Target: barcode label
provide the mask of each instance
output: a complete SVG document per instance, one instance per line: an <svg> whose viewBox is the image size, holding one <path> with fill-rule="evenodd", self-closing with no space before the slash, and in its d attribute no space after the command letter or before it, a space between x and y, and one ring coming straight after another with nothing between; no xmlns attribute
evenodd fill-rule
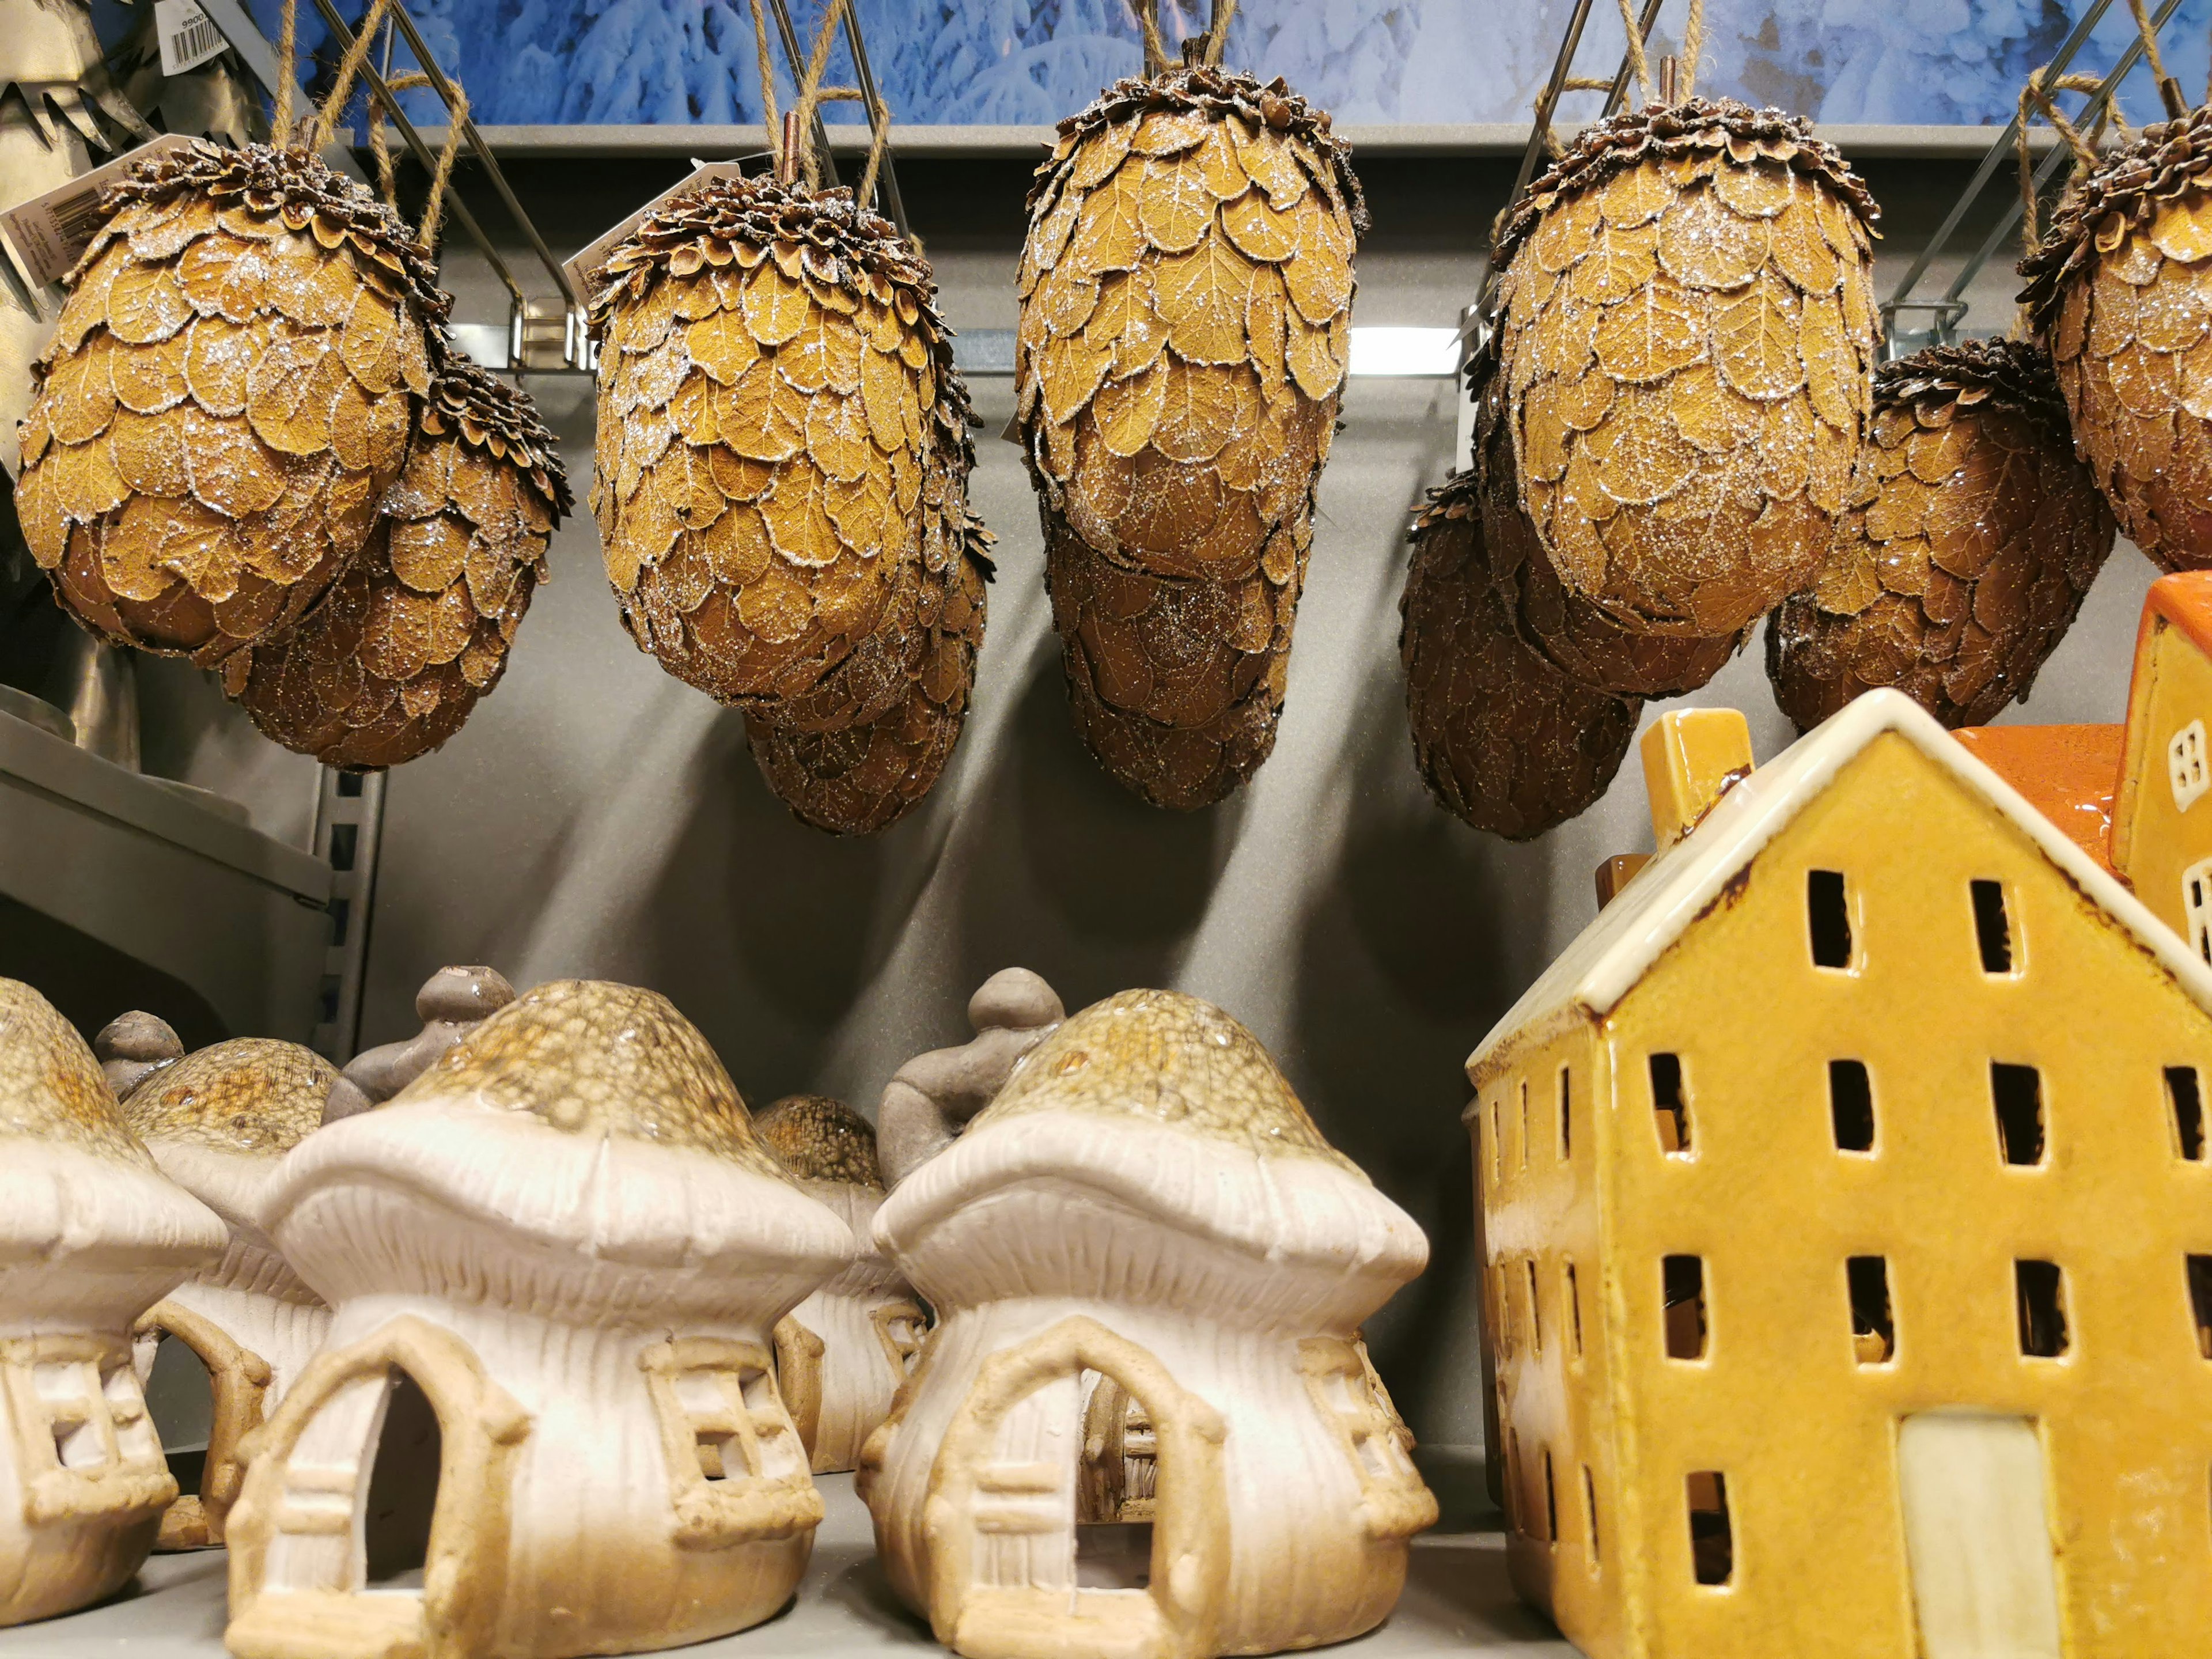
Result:
<svg viewBox="0 0 2212 1659"><path fill-rule="evenodd" d="M192 141L182 135L167 134L45 194L0 212L0 225L30 282L36 287L58 282L76 262L105 220L99 202L104 189L138 162L165 151L188 146Z"/></svg>
<svg viewBox="0 0 2212 1659"><path fill-rule="evenodd" d="M159 39L162 74L168 76L183 74L216 56L228 46L224 37L194 0L155 0L155 26Z"/></svg>

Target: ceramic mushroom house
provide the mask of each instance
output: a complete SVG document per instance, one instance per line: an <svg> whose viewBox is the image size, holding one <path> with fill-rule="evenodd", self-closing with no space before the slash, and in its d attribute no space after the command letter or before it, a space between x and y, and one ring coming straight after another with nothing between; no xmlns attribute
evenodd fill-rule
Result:
<svg viewBox="0 0 2212 1659"><path fill-rule="evenodd" d="M228 1246L219 1261L191 1276L140 1317L133 1327L143 1382L164 1338L182 1342L208 1370L211 1409L208 1446L195 1491L180 1496L164 1517L157 1547L177 1550L222 1544L225 1517L244 1478L239 1442L264 1419L320 1345L329 1328L329 1309L288 1265L259 1223L263 1200L278 1175L283 1156L318 1127L337 1071L327 1060L296 1043L240 1038L205 1048L143 1077L122 1099L123 1119L147 1146L162 1172L213 1210L228 1226ZM103 1047L117 1028L152 1017L131 1014L101 1034Z"/></svg>
<svg viewBox="0 0 2212 1659"><path fill-rule="evenodd" d="M242 1659L407 1653L429 1659L538 1659L653 1650L725 1634L768 1618L795 1589L823 1511L799 1437L775 1387L770 1334L781 1316L852 1259L852 1235L837 1216L800 1192L756 1139L744 1104L705 1039L657 994L605 982L567 981L543 984L495 1013L383 1106L329 1123L292 1154L265 1212L271 1236L334 1310L331 1340L257 1438L241 1498L230 1516L230 1651Z"/></svg>
<svg viewBox="0 0 2212 1659"><path fill-rule="evenodd" d="M216 1216L163 1176L124 1123L92 1051L52 1006L27 984L0 978L0 1626L69 1612L109 1594L131 1579L154 1543L162 1514L177 1495L131 1362L131 1322L222 1252L228 1236Z"/></svg>
<svg viewBox="0 0 2212 1659"><path fill-rule="evenodd" d="M1364 1367L1356 1328L1425 1263L1426 1243L1417 1225L1323 1139L1259 1042L1218 1007L1173 992L1127 991L1076 1014L1034 1049L955 1143L902 1179L878 1215L875 1238L935 1309L939 1322L911 1383L863 1454L860 1478L890 1582L945 1643L973 1659L1061 1654L1174 1659L1308 1647L1356 1637L1386 1618L1404 1585L1409 1536L1436 1520L1437 1505L1407 1457L1403 1427Z"/></svg>
<svg viewBox="0 0 2212 1659"><path fill-rule="evenodd" d="M851 1471L866 1437L884 1419L920 1352L927 1328L927 1316L900 1275L870 1244L872 1222L884 1197L873 1128L840 1101L817 1096L794 1096L778 1100L754 1120L759 1139L805 1192L836 1212L848 1224L862 1249L849 1267L802 1302L775 1329L779 1382L817 1473Z"/></svg>

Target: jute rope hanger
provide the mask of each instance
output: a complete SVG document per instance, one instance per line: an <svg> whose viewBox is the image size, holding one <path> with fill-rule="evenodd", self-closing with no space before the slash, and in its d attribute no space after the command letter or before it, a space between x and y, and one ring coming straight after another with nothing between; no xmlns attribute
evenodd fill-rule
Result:
<svg viewBox="0 0 2212 1659"><path fill-rule="evenodd" d="M805 142L821 104L830 101L862 102L871 127L871 146L862 177L853 198L856 212L872 199L886 148L891 113L881 97L870 100L858 87L823 86L823 81L837 27L845 18L848 0L831 0L824 12L799 88L799 101L789 118L779 122L774 88L774 70L762 0L750 0L765 125L776 176L788 184L803 179L809 191L820 189L819 158L813 146Z"/></svg>
<svg viewBox="0 0 2212 1659"><path fill-rule="evenodd" d="M1168 50L1158 21L1158 0L1130 0L1142 34L1144 56L1143 73L1146 78L1154 78L1164 71L1175 59ZM1199 40L1195 58L1186 57L1184 60L1218 67L1223 63L1228 31L1237 12L1238 0L1212 0L1207 28ZM1185 42L1185 52L1191 51L1191 43Z"/></svg>
<svg viewBox="0 0 2212 1659"><path fill-rule="evenodd" d="M283 0L280 18L278 54L281 68L270 137L277 145L319 153L328 142L362 71L378 29L383 25L394 0L372 0L337 69L331 90L297 133L294 123L298 0ZM439 155L417 239L427 247L434 246L468 114L466 92L457 80L453 82L455 107L449 111L447 138ZM380 187L388 205L398 210L393 169L382 134L383 117L373 101L368 112L368 142L376 159ZM386 83L385 94L431 82L427 74L405 75Z"/></svg>

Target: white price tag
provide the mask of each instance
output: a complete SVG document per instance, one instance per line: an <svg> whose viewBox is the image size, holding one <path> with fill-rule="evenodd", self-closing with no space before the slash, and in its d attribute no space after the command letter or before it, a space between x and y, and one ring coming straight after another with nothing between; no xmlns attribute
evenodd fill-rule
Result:
<svg viewBox="0 0 2212 1659"><path fill-rule="evenodd" d="M0 212L0 224L31 282L40 286L57 282L76 264L105 220L98 207L102 191L138 162L164 152L189 146L193 141L184 135L168 133L43 195Z"/></svg>
<svg viewBox="0 0 2212 1659"><path fill-rule="evenodd" d="M195 0L154 0L155 23L159 42L161 72L167 76L182 74L219 55L228 45L223 35Z"/></svg>
<svg viewBox="0 0 2212 1659"><path fill-rule="evenodd" d="M736 161L702 163L674 186L659 195L563 263L562 269L574 289L588 306L596 290L588 279L611 252L655 210L674 198L695 191L708 183L742 176L742 167Z"/></svg>

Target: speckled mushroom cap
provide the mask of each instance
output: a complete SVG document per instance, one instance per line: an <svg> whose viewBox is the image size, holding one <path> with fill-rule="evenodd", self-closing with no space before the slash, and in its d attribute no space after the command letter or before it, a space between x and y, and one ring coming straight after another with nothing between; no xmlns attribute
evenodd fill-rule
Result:
<svg viewBox="0 0 2212 1659"><path fill-rule="evenodd" d="M832 1097L812 1095L792 1095L777 1100L753 1120L753 1128L771 1154L796 1178L855 1186L882 1192L874 1128L854 1109Z"/></svg>
<svg viewBox="0 0 2212 1659"><path fill-rule="evenodd" d="M489 1277L548 1317L649 1320L673 1316L773 1321L853 1256L850 1229L797 1187L757 1139L739 1094L706 1039L660 994L605 981L557 981L537 987L492 1015L387 1103L325 1127L290 1156L269 1207L270 1227L288 1259L326 1300L390 1291L478 1295Z"/></svg>
<svg viewBox="0 0 2212 1659"><path fill-rule="evenodd" d="M1426 1242L1417 1225L1322 1137L1266 1049L1221 1008L1178 992L1132 989L1079 1012L1021 1060L1004 1089L950 1147L907 1176L878 1214L875 1238L934 1306L942 1309L1019 1296L1063 1295L1218 1310L1224 1319L1328 1329L1357 1323L1425 1264Z"/></svg>
<svg viewBox="0 0 2212 1659"><path fill-rule="evenodd" d="M136 1091L123 1109L124 1121L144 1141L185 1140L220 1151L273 1158L289 1151L319 1125L325 1099L338 1073L330 1061L301 1045L270 1039L245 1038L225 1042L193 1052Z"/></svg>
<svg viewBox="0 0 2212 1659"><path fill-rule="evenodd" d="M151 1158L126 1126L89 1046L41 994L21 981L0 978L0 1328L20 1322L46 1328L81 1328L125 1322L222 1249L227 1234L216 1215L158 1172Z"/></svg>

